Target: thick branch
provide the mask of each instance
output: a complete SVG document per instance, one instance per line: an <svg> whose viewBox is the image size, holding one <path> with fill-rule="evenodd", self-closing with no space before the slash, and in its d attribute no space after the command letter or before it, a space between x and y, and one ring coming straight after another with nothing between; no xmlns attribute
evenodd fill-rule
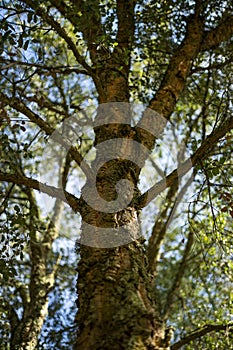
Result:
<svg viewBox="0 0 233 350"><path fill-rule="evenodd" d="M22 283L16 280L14 280L14 284L16 285L17 291L19 291L20 296L22 300L22 305L24 309L25 309L29 301L29 296L27 287Z"/></svg>
<svg viewBox="0 0 233 350"><path fill-rule="evenodd" d="M11 174L0 172L0 181L11 182L19 185L23 185L29 188L31 188L47 194L52 197L62 199L60 200L66 201L66 199L68 203L72 209L76 212L80 212L81 208L81 206L79 200L75 196L68 192L64 190L51 186L47 185L36 180L19 174L19 173L15 174Z"/></svg>
<svg viewBox="0 0 233 350"><path fill-rule="evenodd" d="M106 55L106 48L102 48L101 42L105 35L101 22L101 16L99 7L100 3L95 0L91 1L91 6L88 2L81 0L77 1L72 0L73 7L73 11L82 13L77 22L77 18L72 20L69 18L74 25L78 26L79 30L83 33L84 39L86 40L88 48L90 52L90 56L93 63L95 65L105 59ZM91 25L87 25L88 22Z"/></svg>
<svg viewBox="0 0 233 350"><path fill-rule="evenodd" d="M231 328L233 327L233 323L228 323L230 324L222 325L206 325L202 327L197 329L188 335L171 346L171 350L176 350L180 349L183 345L189 344L190 342L203 336L209 333L214 331L215 332L231 330L232 332Z"/></svg>
<svg viewBox="0 0 233 350"><path fill-rule="evenodd" d="M222 123L215 129L207 137L193 155L184 162L176 169L172 172L164 179L160 181L152 187L140 197L139 202L139 207L144 207L166 188L171 186L178 178L183 176L202 159L202 160L208 157L211 151L215 146L218 141L228 132L233 129L233 116L230 116Z"/></svg>
<svg viewBox="0 0 233 350"><path fill-rule="evenodd" d="M21 99L14 97L9 97L5 94L1 92L0 91L0 95L1 101L5 103L4 104L8 105L26 116L30 120L40 127L40 129L44 131L47 135L51 135L54 131L54 129L38 115L30 110L22 101Z"/></svg>
<svg viewBox="0 0 233 350"><path fill-rule="evenodd" d="M117 18L118 22L116 39L117 45L114 49L113 54L111 55L108 63L109 67L113 68L113 77L118 70L118 79L124 81L124 85L117 88L121 89L124 88L128 95L128 79L130 67L130 62L132 45L134 37L135 25L134 12L135 4L135 0L117 0L116 6Z"/></svg>
<svg viewBox="0 0 233 350"><path fill-rule="evenodd" d="M62 200L57 198L54 207L52 218L45 233L39 236L35 222L40 219L38 208L32 189L26 187L24 190L28 197L30 204L30 210L29 231L30 239L29 250L31 261L31 270L29 288L20 285L18 289L21 294L23 302L23 316L15 331L15 335L12 339L12 344L18 349L34 349L37 344L39 335L48 311L48 293L54 288L56 272L59 266L60 258L58 258L56 263L53 266L52 272L48 273L48 258L51 257L52 251L52 244L58 235L58 228L57 226L63 206ZM67 180L68 170L70 163L70 157L68 153L65 164L63 164L63 159L60 163L60 177L58 183L59 186L63 179L64 189ZM25 295L21 292L26 291Z"/></svg>
<svg viewBox="0 0 233 350"><path fill-rule="evenodd" d="M216 28L206 33L204 31L204 25L202 17L199 15L198 4L194 16L190 16L187 21L187 26L186 35L181 45L177 49L171 59L163 80L156 94L150 102L148 107L153 110L166 119L169 119L182 92L186 84L187 78L191 73L192 62L197 56L199 52L213 48L220 44L220 43L228 40L232 36L233 30L233 26L232 15L223 15L224 19ZM156 125L153 114L148 109L137 126L142 129L140 131L143 142L152 149L154 145L154 137L144 132L143 129L149 130L148 129L152 130L154 135L156 132Z"/></svg>
<svg viewBox="0 0 233 350"><path fill-rule="evenodd" d="M204 32L203 40L200 47L201 51L204 51L216 48L219 44L228 40L232 37L233 33L233 15L228 14L224 14L226 15L223 15L224 19L217 27L207 32Z"/></svg>
<svg viewBox="0 0 233 350"><path fill-rule="evenodd" d="M135 1L133 0L126 1L122 0L118 0L117 3L117 10L118 24L117 41L119 45L119 46L128 48L129 44L132 42L132 38L134 33L134 11Z"/></svg>
<svg viewBox="0 0 233 350"><path fill-rule="evenodd" d="M166 119L169 119L180 96L185 86L187 78L188 77L193 60L197 55L199 51L203 36L203 22L198 14L189 17L187 21L187 26L186 35L183 41L176 51L171 59L164 77L159 89L150 102L148 107L153 110ZM138 125L141 129L145 125L156 133L156 128L153 116L146 112ZM151 143L150 147L153 148L154 143L154 139L152 136L150 142ZM146 134L143 138L148 137Z"/></svg>

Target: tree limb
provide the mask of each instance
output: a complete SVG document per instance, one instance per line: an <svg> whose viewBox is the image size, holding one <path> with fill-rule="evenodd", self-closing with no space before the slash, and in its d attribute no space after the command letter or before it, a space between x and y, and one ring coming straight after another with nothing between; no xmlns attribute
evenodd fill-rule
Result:
<svg viewBox="0 0 233 350"><path fill-rule="evenodd" d="M81 205L79 199L77 198L73 195L65 190L51 186L47 185L36 180L31 178L29 178L18 173L16 174L11 174L0 171L0 181L11 182L19 185L23 185L27 187L32 188L39 191L47 194L52 197L62 199L60 200L67 201L71 208L76 212L80 212L81 210Z"/></svg>
<svg viewBox="0 0 233 350"><path fill-rule="evenodd" d="M173 184L173 182L184 175L193 167L199 162L199 159L203 159L208 157L210 152L214 147L219 140L228 132L233 129L233 116L230 116L222 123L208 135L201 145L192 156L185 161L176 169L169 174L166 178L161 180L153 186L147 191L139 198L139 207L144 207L150 203L153 199L165 189Z"/></svg>
<svg viewBox="0 0 233 350"><path fill-rule="evenodd" d="M180 96L185 86L187 77L189 75L193 60L197 55L199 51L203 36L203 21L197 13L187 19L187 26L185 38L179 47L177 48L172 57L169 64L162 82L157 92L148 105L149 109L153 110L166 119L169 119ZM145 124L149 129L156 131L156 127L154 122L153 113L150 115L149 111L144 113L143 118L138 122L138 127L143 128ZM152 138L151 136L150 147L153 148L154 142L153 136ZM149 136L145 134L144 138Z"/></svg>
<svg viewBox="0 0 233 350"><path fill-rule="evenodd" d="M223 15L224 19L216 28L208 32L204 32L204 21L200 14L200 10L197 2L195 14L187 19L187 26L185 38L173 55L171 59L162 82L157 92L150 102L146 111L137 126L143 130L139 130L141 138L150 149L152 149L154 145L154 137L149 135L144 129L149 130L147 129L153 130L153 135L156 131L156 127L153 113L150 112L150 109L156 112L161 116L169 120L169 119L182 92L186 84L187 78L191 73L192 62L200 52L214 48L222 42L226 41L233 35L233 15Z"/></svg>
<svg viewBox="0 0 233 350"><path fill-rule="evenodd" d="M126 74L128 75L129 66L130 58L130 52L134 34L135 27L134 18L134 13L135 1L133 0L128 1L122 0L117 0L117 11L118 25L118 29L116 39L118 45L114 48L114 55L118 56L122 56L122 55L126 57L124 68L128 67Z"/></svg>
<svg viewBox="0 0 233 350"><path fill-rule="evenodd" d="M15 278L14 280L14 284L16 287L16 289L19 293L22 300L22 305L24 309L25 309L29 301L29 295L27 287L26 288L25 284L21 283L21 282L16 280Z"/></svg>
<svg viewBox="0 0 233 350"><path fill-rule="evenodd" d="M204 51L216 48L217 46L223 42L228 40L232 37L233 33L233 15L231 15L227 13L226 12L223 16L224 20L222 20L220 24L215 28L207 32L204 32L203 39L200 49L202 51Z"/></svg>
<svg viewBox="0 0 233 350"><path fill-rule="evenodd" d="M101 22L101 16L99 6L100 5L99 1L91 1L91 5L87 2L82 0L76 1L78 0L72 0L71 2L76 13L81 12L81 16L80 16L77 24L77 18L76 16L76 20L69 18L69 19L75 26L79 25L79 29L83 34L85 40L86 40L92 62L95 65L102 61L106 56L106 48L102 47L101 43L101 39L104 41L105 32L104 31ZM87 23L91 23L91 26L87 26Z"/></svg>
<svg viewBox="0 0 233 350"><path fill-rule="evenodd" d="M183 345L189 344L190 342L203 336L209 333L214 331L216 332L223 331L227 331L227 330L232 328L233 327L233 323L228 323L230 324L222 325L206 325L200 328L198 328L191 333L174 344L169 348L172 350L176 350L180 349Z"/></svg>
<svg viewBox="0 0 233 350"><path fill-rule="evenodd" d="M19 318L13 306L9 304L8 306L9 314L9 319L11 328L11 332L14 333L15 328L16 329L20 322Z"/></svg>

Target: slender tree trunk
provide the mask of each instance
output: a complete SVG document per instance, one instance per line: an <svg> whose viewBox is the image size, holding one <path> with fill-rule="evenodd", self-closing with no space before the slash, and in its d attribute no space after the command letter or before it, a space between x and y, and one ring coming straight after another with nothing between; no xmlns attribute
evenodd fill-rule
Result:
<svg viewBox="0 0 233 350"><path fill-rule="evenodd" d="M11 321L16 321L12 326L10 349L13 350L31 350L36 348L38 340L48 309L48 293L53 285L53 281L49 281L46 272L46 265L43 258L42 247L37 243L31 243L31 251L33 252L32 261L32 265L29 294L27 290L21 290L20 293L23 300L23 315L21 319L18 319L17 315L12 312Z"/></svg>
<svg viewBox="0 0 233 350"><path fill-rule="evenodd" d="M33 350L37 348L39 337L48 312L48 294L54 287L56 270L58 265L54 264L52 272L48 273L48 266L49 254L51 254L53 241L56 239L58 232L56 228L59 223L61 213L63 209L63 204L59 199L55 203L54 210L52 219L48 226L47 231L39 237L38 236L36 221L40 219L36 202L32 193L31 190L26 190L30 204L30 214L31 214L29 223L30 241L29 250L31 265L30 282L28 288L23 285L18 288L19 293L22 300L22 305L23 313L20 319L12 306L10 316L11 329L10 350Z"/></svg>

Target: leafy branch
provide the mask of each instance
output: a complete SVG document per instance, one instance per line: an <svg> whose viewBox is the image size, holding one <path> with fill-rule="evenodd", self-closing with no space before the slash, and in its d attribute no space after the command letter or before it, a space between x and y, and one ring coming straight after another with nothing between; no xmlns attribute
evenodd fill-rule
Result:
<svg viewBox="0 0 233 350"><path fill-rule="evenodd" d="M233 323L228 323L230 324L222 325L206 325L202 327L198 328L185 337L180 340L171 346L171 350L177 350L181 348L184 345L188 344L192 341L204 336L205 335L209 333L215 331L213 332L227 331L227 330L232 332Z"/></svg>
<svg viewBox="0 0 233 350"><path fill-rule="evenodd" d="M77 48L75 44L72 39L61 25L50 15L40 6L36 3L30 0L22 0L22 2L34 9L36 13L37 14L53 28L61 38L63 38L73 53L78 63L80 63L83 68L85 68L90 75L94 75L91 68L87 63L83 56L79 53Z"/></svg>

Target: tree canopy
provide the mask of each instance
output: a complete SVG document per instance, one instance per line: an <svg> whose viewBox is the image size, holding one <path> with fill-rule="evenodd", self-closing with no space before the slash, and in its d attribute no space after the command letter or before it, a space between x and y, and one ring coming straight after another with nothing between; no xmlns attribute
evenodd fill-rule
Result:
<svg viewBox="0 0 233 350"><path fill-rule="evenodd" d="M232 87L233 75L233 7L231 1L167 0L162 1L126 0L106 1L86 0L13 1L7 0L0 4L0 195L0 291L0 349L90 349L166 350L187 349L228 350L232 344L233 279L232 230L233 142Z"/></svg>

